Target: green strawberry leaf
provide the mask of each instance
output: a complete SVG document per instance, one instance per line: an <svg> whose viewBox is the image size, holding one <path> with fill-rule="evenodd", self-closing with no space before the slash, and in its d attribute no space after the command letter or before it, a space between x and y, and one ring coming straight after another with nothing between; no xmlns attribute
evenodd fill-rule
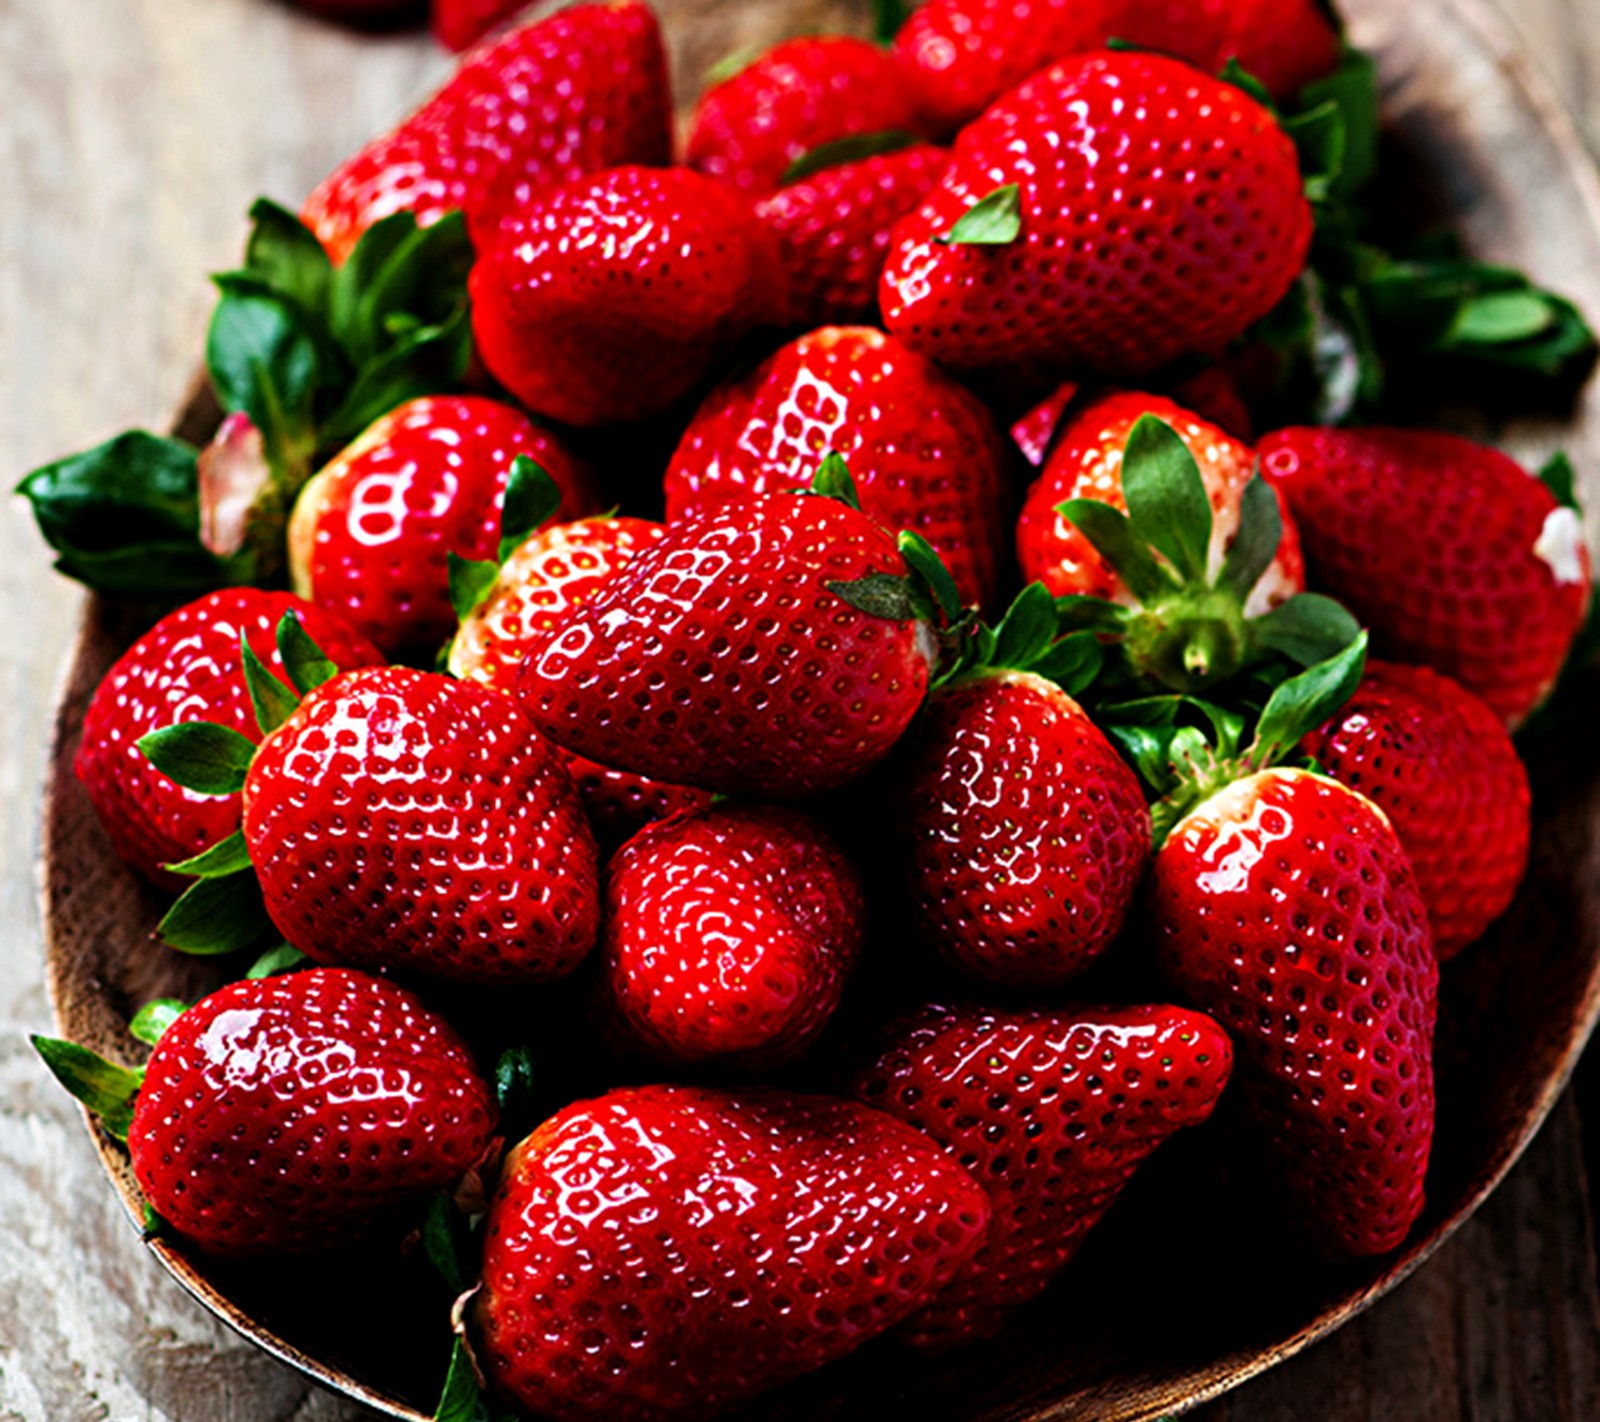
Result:
<svg viewBox="0 0 1600 1422"><path fill-rule="evenodd" d="M225 795L241 792L256 746L249 738L230 728L207 722L196 721L181 723L146 734L135 745L161 773L185 788L204 794Z"/></svg>
<svg viewBox="0 0 1600 1422"><path fill-rule="evenodd" d="M142 1242L148 1243L154 1240L170 1236L173 1232L169 1223L146 1201L143 1206L140 1236Z"/></svg>
<svg viewBox="0 0 1600 1422"><path fill-rule="evenodd" d="M536 461L527 456L518 456L512 461L503 500L497 563L502 564L528 536L554 517L560 506L561 490L554 480Z"/></svg>
<svg viewBox="0 0 1600 1422"><path fill-rule="evenodd" d="M1069 695L1077 697L1093 685L1101 673L1105 660L1105 651L1098 637L1091 633L1079 633L1061 638L1034 658L1028 670L1062 687Z"/></svg>
<svg viewBox="0 0 1600 1422"><path fill-rule="evenodd" d="M57 554L57 570L109 596L183 602L215 588L252 581L256 574L248 555L220 559L200 542L198 452L189 444L134 429L84 452L39 467L22 479L16 490L27 498L42 536Z"/></svg>
<svg viewBox="0 0 1600 1422"><path fill-rule="evenodd" d="M144 1074L141 1070L122 1067L75 1043L34 1034L30 1040L56 1079L79 1101L98 1116L104 1129L115 1138L125 1141L131 1121L133 1100L142 1084Z"/></svg>
<svg viewBox="0 0 1600 1422"><path fill-rule="evenodd" d="M1356 691L1365 668L1368 638L1364 630L1350 645L1331 658L1313 666L1279 685L1263 708L1252 744L1246 752L1246 759L1255 769L1271 765L1293 750L1305 735L1321 726L1343 706Z"/></svg>
<svg viewBox="0 0 1600 1422"><path fill-rule="evenodd" d="M1322 594L1304 593L1291 598L1249 624L1252 639L1259 649L1280 654L1299 665L1309 667L1325 662L1353 644L1361 635L1360 625L1342 604Z"/></svg>
<svg viewBox="0 0 1600 1422"><path fill-rule="evenodd" d="M723 83L747 69L767 52L765 46L744 46L724 55L706 69L703 81L703 92Z"/></svg>
<svg viewBox="0 0 1600 1422"><path fill-rule="evenodd" d="M329 310L330 325L336 339L357 367L366 364L395 342L395 338L422 327L440 327L465 305L465 281L473 256L463 214L453 211L432 224L419 228L412 213L401 211L370 227L335 276ZM464 361L470 341L470 332L455 335Z"/></svg>
<svg viewBox="0 0 1600 1422"><path fill-rule="evenodd" d="M1282 538L1283 524L1278 500L1258 468L1245 488L1241 500L1239 528L1227 551L1215 585L1233 591L1243 602L1272 563Z"/></svg>
<svg viewBox="0 0 1600 1422"><path fill-rule="evenodd" d="M868 615L889 620L902 621L915 620L930 610L918 602L912 578L881 572L873 572L853 580L830 580L823 585L851 606Z"/></svg>
<svg viewBox="0 0 1600 1422"><path fill-rule="evenodd" d="M917 134L904 130L882 130L870 133L853 135L819 145L803 154L788 165L779 180L779 187L792 185L825 170L902 150L923 141Z"/></svg>
<svg viewBox="0 0 1600 1422"><path fill-rule="evenodd" d="M263 951L256 959L244 975L246 979L255 980L270 977L280 973L296 969L309 960L304 953L284 941Z"/></svg>
<svg viewBox="0 0 1600 1422"><path fill-rule="evenodd" d="M172 905L157 927L156 934L171 947L193 956L215 956L259 945L277 934L265 910L259 884L252 870L220 877L199 879Z"/></svg>
<svg viewBox="0 0 1600 1422"><path fill-rule="evenodd" d="M1276 113L1276 107L1270 93L1262 81L1240 64L1236 58L1229 57L1218 76L1221 81L1239 89L1268 110ZM1130 49L1141 48L1123 41L1122 47Z"/></svg>
<svg viewBox="0 0 1600 1422"><path fill-rule="evenodd" d="M251 863L243 830L239 829L201 853L188 859L166 865L168 871L201 878L213 878L232 874L248 867Z"/></svg>
<svg viewBox="0 0 1600 1422"><path fill-rule="evenodd" d="M503 1051L495 1066L494 1089L501 1116L501 1132L509 1139L519 1139L537 1123L541 1104L539 1094L540 1078L533 1054L526 1046L514 1046Z"/></svg>
<svg viewBox="0 0 1600 1422"><path fill-rule="evenodd" d="M873 23L873 36L879 44L890 45L903 26L909 14L909 8L905 0L872 0Z"/></svg>
<svg viewBox="0 0 1600 1422"><path fill-rule="evenodd" d="M248 213L253 227L246 247L245 270L260 277L267 287L287 295L307 310L320 311L325 307L334 268L320 241L293 213L264 197L258 197Z"/></svg>
<svg viewBox="0 0 1600 1422"><path fill-rule="evenodd" d="M434 1415L434 1422L482 1422L485 1408L480 1389L463 1341L457 1337L451 1356L442 1395Z"/></svg>
<svg viewBox="0 0 1600 1422"><path fill-rule="evenodd" d="M1124 633L1134 613L1131 609L1106 599L1085 595L1073 594L1057 597L1056 604L1059 631L1065 633L1088 630L1115 636Z"/></svg>
<svg viewBox="0 0 1600 1422"><path fill-rule="evenodd" d="M1337 104L1330 100L1284 119L1281 125L1296 147L1306 198L1314 204L1326 203L1334 197L1345 161L1346 129L1345 119Z"/></svg>
<svg viewBox="0 0 1600 1422"><path fill-rule="evenodd" d="M1538 472L1538 477L1550 491L1560 506L1582 512L1576 496L1576 474L1570 459L1565 452L1557 452L1548 459Z"/></svg>
<svg viewBox="0 0 1600 1422"><path fill-rule="evenodd" d="M134 1016L129 1025L129 1033L140 1041L152 1046L156 1045L164 1033L190 1005L177 999L161 998L146 1002Z"/></svg>
<svg viewBox="0 0 1600 1422"><path fill-rule="evenodd" d="M464 558L452 551L446 553L448 586L452 606L459 622L464 622L489 598L499 576L500 564L491 560L476 560Z"/></svg>
<svg viewBox="0 0 1600 1422"><path fill-rule="evenodd" d="M1056 506L1056 512L1074 525L1106 560L1136 597L1143 603L1153 602L1174 589L1174 580L1155 560L1145 543L1137 536L1127 515L1109 505L1096 500L1076 498Z"/></svg>
<svg viewBox="0 0 1600 1422"><path fill-rule="evenodd" d="M1296 102L1300 113L1313 112L1331 103L1337 111L1342 132L1339 169L1331 186L1331 196L1346 198L1364 188L1376 174L1378 163L1379 111L1376 68L1371 58L1361 51L1346 45L1339 67L1332 73L1303 87Z"/></svg>
<svg viewBox="0 0 1600 1422"><path fill-rule="evenodd" d="M858 492L844 457L835 451L829 451L822 460L813 478L810 490L815 495L833 498L858 511L861 506Z"/></svg>
<svg viewBox="0 0 1600 1422"><path fill-rule="evenodd" d="M300 695L277 678L261 660L250 643L247 633L241 632L240 640L243 674L258 727L265 736L277 729L288 719L299 703Z"/></svg>
<svg viewBox="0 0 1600 1422"><path fill-rule="evenodd" d="M297 614L291 611L284 614L276 627L276 644L291 685L303 696L338 675L340 669L322 650L305 629Z"/></svg>
<svg viewBox="0 0 1600 1422"><path fill-rule="evenodd" d="M1059 622L1054 598L1041 582L1035 581L1023 588L994 629L995 646L984 660L990 666L1028 670L1051 646L1058 636Z"/></svg>
<svg viewBox="0 0 1600 1422"><path fill-rule="evenodd" d="M897 537L898 549L913 575L926 589L946 620L952 624L960 621L965 611L957 584L938 553L921 535L909 530L902 530Z"/></svg>
<svg viewBox="0 0 1600 1422"><path fill-rule="evenodd" d="M431 1197L425 1211L421 1228L421 1241L427 1257L453 1295L458 1295L470 1286L472 1271L470 1250L457 1236L464 1231L465 1223L449 1194L440 1191Z"/></svg>
<svg viewBox="0 0 1600 1422"><path fill-rule="evenodd" d="M1193 455L1174 429L1156 416L1146 414L1137 421L1126 443L1121 476L1124 496L1128 506L1128 521L1133 537L1163 553L1184 583L1199 583L1205 581L1213 521L1211 505Z"/></svg>
<svg viewBox="0 0 1600 1422"><path fill-rule="evenodd" d="M1009 245L1019 239L1022 229L1020 185L1012 183L997 188L976 203L955 222L947 232L934 239L944 245L967 245L986 246Z"/></svg>

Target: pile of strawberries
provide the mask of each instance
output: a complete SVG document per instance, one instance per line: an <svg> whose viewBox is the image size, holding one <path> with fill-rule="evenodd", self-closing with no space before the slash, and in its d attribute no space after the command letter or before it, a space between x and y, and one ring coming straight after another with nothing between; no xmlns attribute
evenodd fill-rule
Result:
<svg viewBox="0 0 1600 1422"><path fill-rule="evenodd" d="M1362 423L1405 367L1468 362L1553 381L1593 357L1581 316L1514 273L1380 250L1360 222L1374 159L1371 72L1315 3L927 0L886 43L823 35L779 43L701 95L677 166L658 23L642 0L564 8L474 53L435 98L329 175L296 215L262 201L242 268L223 276L206 356L224 421L205 449L135 431L23 481L64 570L108 594L175 604L116 662L88 708L75 768L118 855L175 897L158 933L237 978L197 1004L149 1003L130 1026L153 1050L138 1069L40 1038L47 1062L126 1144L157 1230L208 1254L255 1256L415 1235L465 1268L444 1420L479 1416L475 1374L499 1404L558 1419L704 1416L891 1332L913 1348L948 1349L989 1335L1056 1278L1144 1160L1175 1132L1231 1116L1241 1171L1271 1183L1287 1223L1335 1260L1395 1250L1422 1211L1435 1109L1432 1057L1439 973L1507 908L1529 854L1529 785L1510 735L1552 694L1589 611L1591 565L1564 465L1536 477L1493 449L1441 431ZM543 1040L555 1003L574 1053Z"/></svg>

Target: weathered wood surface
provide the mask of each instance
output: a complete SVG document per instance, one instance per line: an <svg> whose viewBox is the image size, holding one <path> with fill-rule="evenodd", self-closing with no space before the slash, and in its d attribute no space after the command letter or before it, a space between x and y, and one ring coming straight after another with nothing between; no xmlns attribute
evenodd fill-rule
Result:
<svg viewBox="0 0 1600 1422"><path fill-rule="evenodd" d="M0 0L0 373L0 474L6 477L130 424L162 421L198 348L210 297L202 275L233 260L248 199L260 190L290 199L444 69L444 58L413 38L355 39L260 0ZM104 1180L74 1110L38 1070L26 1034L47 1028L34 883L38 793L56 666L69 637L78 597L51 575L22 506L9 500L0 514L0 652L9 704L0 721L0 913L0 1373L0 1419L34 1422L253 1422L362 1416L215 1325L146 1258ZM1600 1319L1577 1113L1565 1104L1497 1195L1420 1275L1334 1338L1197 1414L1208 1422L1557 1419L1600 1418ZM1600 5L1581 0L1516 0L1515 23L1597 144L1600 132ZM738 45L737 19L698 37L706 52Z"/></svg>

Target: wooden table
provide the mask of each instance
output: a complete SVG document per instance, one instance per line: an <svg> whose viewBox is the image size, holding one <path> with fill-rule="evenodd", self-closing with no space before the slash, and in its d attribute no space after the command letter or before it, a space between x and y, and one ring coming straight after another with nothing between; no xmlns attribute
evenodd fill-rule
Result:
<svg viewBox="0 0 1600 1422"><path fill-rule="evenodd" d="M264 0L0 0L0 472L8 477L133 424L161 425L199 351L211 297L204 274L233 262L249 198L262 191L292 202L338 158L429 88L448 66L444 55L412 37L354 38ZM74 1108L41 1070L26 1038L51 1022L41 978L34 868L39 787L56 667L71 634L80 594L54 576L20 499L0 509L0 652L7 701L0 741L0 1193L0 1422L314 1422L363 1416L215 1325L148 1260L101 1175ZM1600 1419L1600 1306L1579 1107L1600 1120L1600 1068L1590 1067L1499 1193L1418 1277L1327 1342L1195 1415L1207 1422L1496 1422ZM1513 23L1600 151L1600 0L1514 0ZM737 25L703 42L734 48Z"/></svg>

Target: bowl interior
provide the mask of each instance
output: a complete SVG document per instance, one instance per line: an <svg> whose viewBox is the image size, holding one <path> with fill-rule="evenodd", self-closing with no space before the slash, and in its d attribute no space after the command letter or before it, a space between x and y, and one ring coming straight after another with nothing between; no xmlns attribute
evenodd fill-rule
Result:
<svg viewBox="0 0 1600 1422"><path fill-rule="evenodd" d="M1336 1327L1400 1280L1436 1249L1504 1175L1555 1101L1600 1009L1600 749L1582 737L1530 747L1537 819L1530 876L1511 911L1490 936L1444 972L1438 1059L1440 1113L1427 1210L1403 1252L1336 1269L1305 1253L1227 1163L1233 1155L1226 1124L1166 1147L1139 1177L1060 1283L991 1342L931 1361L880 1342L747 1408L740 1416L794 1419L883 1417L1151 1419L1215 1395ZM1600 313L1600 190L1568 122L1476 0L1351 0L1353 39L1379 54L1388 130L1428 211L1462 231L1475 253L1521 265L1592 313ZM58 707L44 837L47 956L60 1032L116 1058L133 1059L126 1021L149 996L195 997L217 983L214 969L149 941L163 904L115 860L70 769L84 707L96 681L146 621L139 610L89 603ZM396 1250L393 1243L322 1260L223 1264L156 1240L151 1249L183 1286L242 1333L331 1386L398 1419L430 1417L448 1356L447 1299L420 1259ZM811 5L661 2L680 76L694 76L724 52L840 19ZM1574 411L1487 430L1528 463L1561 446L1572 452L1590 501L1600 500L1600 414L1591 391ZM136 1220L143 1208L124 1152L95 1132L105 1167ZM186 405L179 428L202 437L217 415L201 392Z"/></svg>

